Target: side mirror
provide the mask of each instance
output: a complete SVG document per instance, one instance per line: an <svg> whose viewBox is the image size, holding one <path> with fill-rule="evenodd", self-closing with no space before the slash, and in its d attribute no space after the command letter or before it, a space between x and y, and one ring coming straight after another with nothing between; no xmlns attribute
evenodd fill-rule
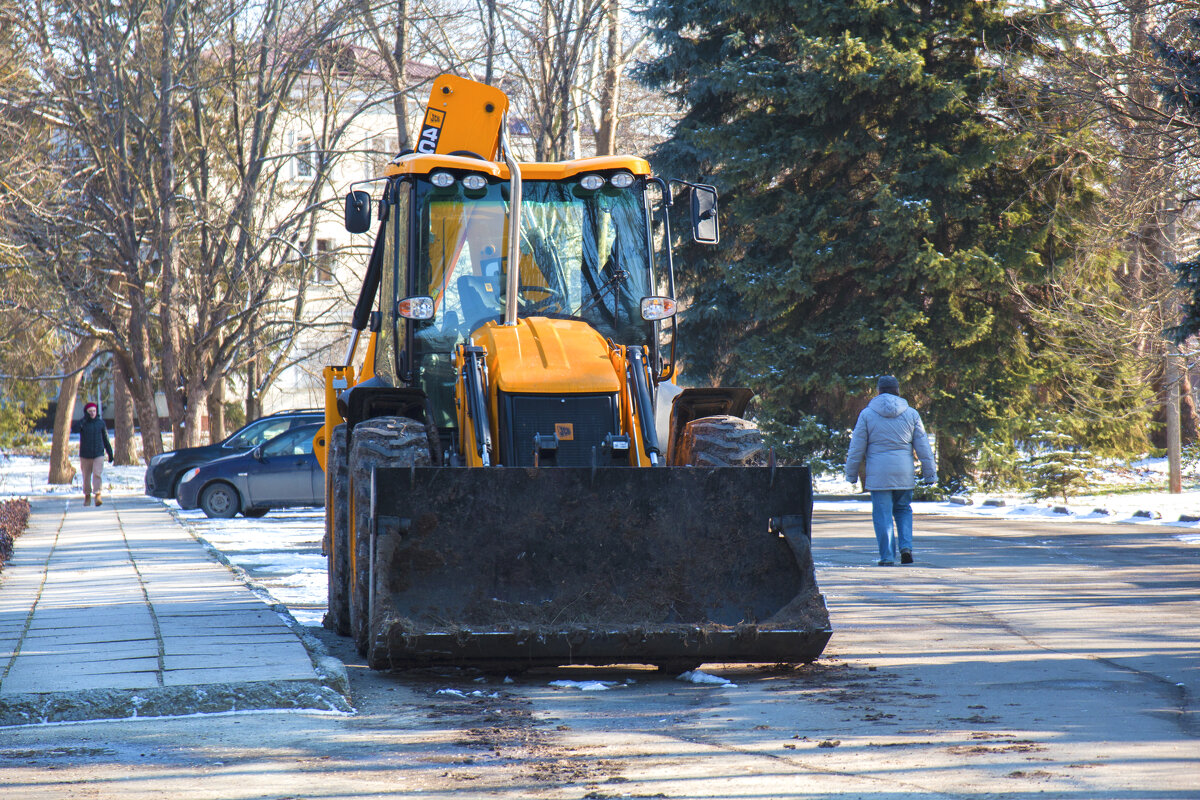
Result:
<svg viewBox="0 0 1200 800"><path fill-rule="evenodd" d="M251 456L257 461L263 461L263 451L262 444L254 448L251 452Z"/></svg>
<svg viewBox="0 0 1200 800"><path fill-rule="evenodd" d="M351 233L363 233L369 230L371 223L371 198L369 192L359 190L348 193L345 200L344 223L347 230Z"/></svg>
<svg viewBox="0 0 1200 800"><path fill-rule="evenodd" d="M714 187L705 185L691 185L691 212L694 242L705 244L717 244L719 240L718 215L718 200L717 193Z"/></svg>

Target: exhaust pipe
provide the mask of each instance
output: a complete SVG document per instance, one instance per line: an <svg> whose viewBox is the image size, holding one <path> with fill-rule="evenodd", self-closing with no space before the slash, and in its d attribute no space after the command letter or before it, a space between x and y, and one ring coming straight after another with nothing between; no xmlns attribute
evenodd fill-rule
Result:
<svg viewBox="0 0 1200 800"><path fill-rule="evenodd" d="M501 146L510 175L510 206L508 222L508 270L506 282L506 300L503 325L514 327L517 323L517 296L519 285L522 182L520 168L510 146L508 135L507 116L501 124Z"/></svg>

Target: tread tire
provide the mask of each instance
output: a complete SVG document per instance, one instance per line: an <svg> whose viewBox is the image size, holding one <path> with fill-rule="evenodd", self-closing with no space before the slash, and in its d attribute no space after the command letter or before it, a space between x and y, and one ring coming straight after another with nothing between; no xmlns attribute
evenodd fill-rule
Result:
<svg viewBox="0 0 1200 800"><path fill-rule="evenodd" d="M430 466L429 440L423 423L404 417L387 416L374 418L359 423L353 430L349 467L350 496L353 501L353 513L355 548L354 582L350 597L349 623L356 648L374 668L379 668L379 658L371 646L381 632L373 630L373 620L369 620L370 536L371 524L370 513L371 473L374 468L420 466ZM384 598L377 597L377 613L381 602Z"/></svg>
<svg viewBox="0 0 1200 800"><path fill-rule="evenodd" d="M331 506L327 515L331 528L330 534L331 546L327 547L328 559L328 611L323 621L325 627L341 636L350 636L349 595L351 585L349 549L350 490L346 448L347 440L346 425L342 423L333 429L327 453L327 475L331 488Z"/></svg>
<svg viewBox="0 0 1200 800"><path fill-rule="evenodd" d="M686 424L679 442L677 464L682 466L715 467L760 466L766 463L764 439L757 425L742 418L725 415L698 418Z"/></svg>

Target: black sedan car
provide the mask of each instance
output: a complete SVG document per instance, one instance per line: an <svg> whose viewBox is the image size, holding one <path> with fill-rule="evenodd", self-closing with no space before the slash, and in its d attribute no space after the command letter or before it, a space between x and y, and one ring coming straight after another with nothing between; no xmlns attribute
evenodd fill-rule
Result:
<svg viewBox="0 0 1200 800"><path fill-rule="evenodd" d="M201 508L209 518L231 518L240 511L245 517L261 517L271 508L303 506L325 506L324 474L313 452L313 440L321 424L310 424L290 429L246 453L230 455L191 469L184 473L180 481L177 499L182 509Z"/></svg>
<svg viewBox="0 0 1200 800"><path fill-rule="evenodd" d="M202 447L184 448L157 455L152 458L145 474L145 494L165 499L176 497L180 477L191 468L232 454L243 453L294 427L324 420L323 410L307 409L280 412L257 419L247 424L221 442Z"/></svg>

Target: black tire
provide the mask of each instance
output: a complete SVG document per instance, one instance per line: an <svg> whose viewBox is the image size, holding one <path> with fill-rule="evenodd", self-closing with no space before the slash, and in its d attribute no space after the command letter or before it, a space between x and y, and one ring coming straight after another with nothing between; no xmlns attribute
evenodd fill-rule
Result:
<svg viewBox="0 0 1200 800"><path fill-rule="evenodd" d="M429 442L424 424L408 418L388 416L370 419L358 424L353 430L349 468L349 480L353 511L355 561L349 613L351 633L359 653L366 657L371 668L386 667L386 653L378 641L381 631L375 630L374 620L369 619L370 537L371 524L370 493L372 469L387 467L430 466ZM376 619L383 617L383 607L389 599L382 593L376 593Z"/></svg>
<svg viewBox="0 0 1200 800"><path fill-rule="evenodd" d="M269 508L265 507L254 507L252 508L246 509L241 512L244 517L249 518L260 518L268 514Z"/></svg>
<svg viewBox="0 0 1200 800"><path fill-rule="evenodd" d="M329 542L327 546L328 564L328 611L324 619L324 626L341 636L350 636L350 579L349 533L350 507L349 474L346 449L346 425L342 423L334 428L329 439L326 467L326 478L330 487L330 506L327 512Z"/></svg>
<svg viewBox="0 0 1200 800"><path fill-rule="evenodd" d="M755 423L736 417L724 415L700 418L687 423L680 438L676 460L677 465L705 467L760 466L766 463L765 447L762 435Z"/></svg>
<svg viewBox="0 0 1200 800"><path fill-rule="evenodd" d="M206 516L210 518L226 519L233 518L239 512L241 505L240 495L233 486L224 482L219 481L208 484L200 493L199 504Z"/></svg>

